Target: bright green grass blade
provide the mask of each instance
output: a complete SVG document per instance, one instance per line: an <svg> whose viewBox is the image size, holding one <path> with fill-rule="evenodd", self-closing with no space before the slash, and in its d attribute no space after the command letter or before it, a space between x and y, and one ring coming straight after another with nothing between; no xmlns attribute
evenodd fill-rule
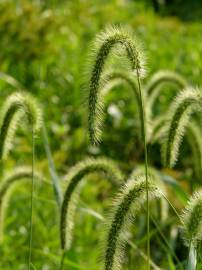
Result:
<svg viewBox="0 0 202 270"><path fill-rule="evenodd" d="M48 165L51 178L53 185L54 192L56 197L56 200L58 204L59 207L59 209L62 203L62 194L61 187L59 182L59 178L57 175L57 174L54 163L52 156L50 147L48 139L47 131L45 125L46 124L43 124L42 131L43 144L45 149L46 154L48 161Z"/></svg>

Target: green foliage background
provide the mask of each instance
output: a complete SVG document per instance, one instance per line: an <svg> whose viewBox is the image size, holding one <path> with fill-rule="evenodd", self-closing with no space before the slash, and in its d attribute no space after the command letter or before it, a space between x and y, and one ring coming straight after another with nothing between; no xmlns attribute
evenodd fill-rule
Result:
<svg viewBox="0 0 202 270"><path fill-rule="evenodd" d="M105 122L105 132L103 136L103 141L99 147L90 147L87 132L87 117L86 94L83 87L84 69L91 42L95 35L107 25L125 25L131 28L141 42L146 53L147 63L147 74L145 81L156 71L160 69L169 69L174 70L185 76L192 85L200 85L202 81L201 73L202 69L202 45L201 40L202 30L202 23L197 17L193 20L183 20L183 13L178 16L168 16L174 12L165 12L165 7L158 14L154 12L150 1L108 0L33 1L1 0L0 5L0 71L7 73L15 78L40 100L44 109L45 123L48 129L52 151L57 170L61 176L68 171L68 167L88 155L105 155L118 161L123 169L128 173L142 158L141 145L137 145L136 139L138 135L136 132L137 124L134 120L135 109L129 91L123 87L118 87L108 96L107 105L108 112ZM56 269L59 261L58 212L55 204L51 185L38 183L36 187L36 196L34 234L34 261L36 269ZM29 206L27 202L29 185L20 187L17 196L13 196L6 227L6 237L4 245L0 245L0 269L26 269L26 262L28 237L27 233L29 214ZM69 254L69 269L101 269L101 264L97 260L99 252L95 247L99 238L95 231L100 232L100 225L98 221L80 210L77 219L78 223L73 247ZM103 212L100 201L105 205L105 198L109 197L111 190L106 184L92 182L96 185L88 185L85 189L83 196L83 201L99 212ZM18 137L12 156L6 165L11 170L15 164L28 164L31 159L30 148L30 138ZM37 138L37 168L48 175L47 163L40 138ZM12 91L11 87L0 81L0 104ZM169 98L169 92L162 97L156 110L162 109L166 111ZM185 173L191 171L191 164L186 156L183 162L179 166L187 165ZM131 250L131 270L135 256L138 262L139 258ZM158 158L152 157L155 164L159 165ZM188 6L184 12L185 16L190 10ZM155 255L157 261L161 254ZM139 244L144 246L144 239ZM160 245L159 240L153 245Z"/></svg>

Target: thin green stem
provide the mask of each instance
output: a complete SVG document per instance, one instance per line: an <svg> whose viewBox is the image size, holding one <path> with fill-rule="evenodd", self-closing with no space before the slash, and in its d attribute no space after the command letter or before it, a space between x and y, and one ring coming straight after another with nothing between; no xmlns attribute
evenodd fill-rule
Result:
<svg viewBox="0 0 202 270"><path fill-rule="evenodd" d="M35 144L34 131L32 126L32 175L31 188L31 192L30 209L30 230L29 247L29 253L28 266L28 270L32 269L31 268L32 254L32 242L33 224L33 209L34 191L34 166L35 148Z"/></svg>
<svg viewBox="0 0 202 270"><path fill-rule="evenodd" d="M64 250L62 250L61 260L60 263L59 270L63 270L65 257L66 252L65 248Z"/></svg>
<svg viewBox="0 0 202 270"><path fill-rule="evenodd" d="M144 260L147 261L147 257L144 252L143 252L139 249L137 245L135 245L132 241L128 240L127 241L127 242L132 249L135 249ZM151 259L149 262L151 266L152 266L154 270L161 270L161 268L159 268Z"/></svg>
<svg viewBox="0 0 202 270"><path fill-rule="evenodd" d="M155 222L155 218L150 215L151 220L154 225L156 228L162 239L165 243L167 247L171 253L172 255L175 259L178 264L181 265L181 263L176 255L174 251L167 240L165 236L161 231L161 230L158 225L156 221Z"/></svg>
<svg viewBox="0 0 202 270"><path fill-rule="evenodd" d="M145 171L146 189L146 201L147 227L147 270L151 269L150 268L150 218L149 199L148 180L148 156L147 145L146 128L145 117L144 102L142 93L141 89L141 85L139 73L138 68L137 71L137 76L138 88L140 97L141 109L141 115L142 129L142 133L144 144L144 149L145 167Z"/></svg>

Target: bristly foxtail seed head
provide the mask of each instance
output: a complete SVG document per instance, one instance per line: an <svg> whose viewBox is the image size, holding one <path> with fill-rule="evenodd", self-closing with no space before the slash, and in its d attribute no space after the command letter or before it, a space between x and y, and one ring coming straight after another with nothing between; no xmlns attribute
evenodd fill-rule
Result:
<svg viewBox="0 0 202 270"><path fill-rule="evenodd" d="M147 112L147 116L149 120L152 124L150 124L152 130L153 119L152 121L153 115L153 111L154 105L158 98L161 93L162 89L164 92L165 88L163 86L168 84L171 85L175 85L175 88L178 90L184 89L188 84L187 82L182 76L175 72L170 70L161 70L154 73L154 74L149 80L145 87L144 91L148 98L147 99L147 104L146 108Z"/></svg>
<svg viewBox="0 0 202 270"><path fill-rule="evenodd" d="M80 162L70 169L68 174L66 175L65 179L67 183L64 194L63 201L61 209L60 226L61 248L67 250L71 246L72 236L72 231L74 227L74 218L75 212L79 197L78 194L79 194L78 189L81 182L84 177L91 173L96 172L101 172L106 174L107 178L111 181L113 185L119 186L124 179L124 177L120 170L117 166L112 160L104 158L99 158L95 159L93 158L89 158Z"/></svg>
<svg viewBox="0 0 202 270"><path fill-rule="evenodd" d="M163 143L162 148L163 160L165 165L170 167L174 166L178 158L179 148L189 121L190 117L193 112L197 112L202 111L202 96L201 91L197 88L191 88L189 87L182 91L178 94L175 100L171 105L169 109L168 119L167 122L165 139L161 142Z"/></svg>
<svg viewBox="0 0 202 270"><path fill-rule="evenodd" d="M202 179L202 132L201 128L196 122L192 121L188 124L186 135L189 144L190 144L193 157L194 166L194 170L198 181L201 183Z"/></svg>
<svg viewBox="0 0 202 270"><path fill-rule="evenodd" d="M158 213L160 218L162 222L165 221L168 216L168 204L164 197L167 196L167 191L165 183L162 180L158 170L157 170L153 167L149 166L148 169L148 176L150 180L150 182L153 182L161 191L164 196L160 197L159 200L160 209L158 205ZM137 179L145 176L145 166L143 165L138 165L131 173L129 177L129 179Z"/></svg>
<svg viewBox="0 0 202 270"><path fill-rule="evenodd" d="M99 93L101 89L100 84L101 78L107 58L112 50L116 45L120 45L126 53L126 57L129 61L131 65L131 71L135 71L137 76L140 77L143 73L143 59L142 54L137 42L135 42L131 35L128 31L123 28L108 27L105 31L98 35L93 45L93 53L91 59L90 75L89 86L89 115L88 119L89 127L89 135L92 144L97 143L100 139L100 133L99 115L101 115L101 119L103 113L102 106L98 103L102 100L99 97Z"/></svg>
<svg viewBox="0 0 202 270"><path fill-rule="evenodd" d="M23 119L20 124L26 122L30 125L33 130L34 134L38 133L41 127L42 123L42 111L36 99L30 94L26 92L17 92L10 95L4 103L0 113L0 159L6 158L8 154L11 149L14 136L20 120Z"/></svg>
<svg viewBox="0 0 202 270"><path fill-rule="evenodd" d="M190 199L187 206L184 211L181 217L182 225L183 225L184 237L185 243L189 245L190 241L194 246L197 246L197 242L202 241L202 190L198 190L200 191L196 191Z"/></svg>
<svg viewBox="0 0 202 270"><path fill-rule="evenodd" d="M145 181L145 177L141 177L138 179L132 179L128 180L124 187L123 187L118 195L113 207L111 216L107 225L107 232L105 248L104 252L104 256L105 270L114 270L121 269L121 265L123 262L123 251L126 241L125 237L125 233L131 223L132 218L134 218L141 206L146 200L146 191L147 187ZM162 197L161 192L156 186L156 185L149 181L148 186L149 191L149 195L152 198Z"/></svg>
<svg viewBox="0 0 202 270"><path fill-rule="evenodd" d="M101 84L102 86L100 87L101 91L99 93L98 98L99 102L98 100L99 107L98 108L99 112L104 110L103 109L105 104L105 97L110 90L116 86L122 84L126 85L131 91L135 98L136 105L138 108L139 117L141 114L141 101L139 93L138 85L132 72L127 72L120 69L113 68L115 69L110 69L105 72L102 77L101 80ZM98 133L99 134L103 124L103 113L96 113L97 118L99 119L95 121L95 129Z"/></svg>
<svg viewBox="0 0 202 270"><path fill-rule="evenodd" d="M32 178L32 168L30 167L18 167L20 168L15 168L14 172L8 174L3 177L3 179L0 184L0 242L2 242L3 238L3 233L4 221L6 213L6 208L7 206L13 190L14 187L15 189L16 184L20 183L22 180L29 179L29 182ZM43 181L43 177L40 173L36 172L35 172L34 176L39 179Z"/></svg>
<svg viewBox="0 0 202 270"><path fill-rule="evenodd" d="M161 84L170 83L178 85L180 88L181 89L186 87L187 86L187 82L186 81L182 76L177 73L173 71L167 70L160 70L153 75L145 87L145 90L148 95L150 95L154 93L152 92L156 90L159 91L158 89Z"/></svg>

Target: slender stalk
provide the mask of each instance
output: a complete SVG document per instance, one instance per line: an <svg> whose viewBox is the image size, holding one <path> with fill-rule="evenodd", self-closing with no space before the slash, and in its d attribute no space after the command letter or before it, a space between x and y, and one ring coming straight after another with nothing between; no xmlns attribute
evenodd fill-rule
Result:
<svg viewBox="0 0 202 270"><path fill-rule="evenodd" d="M121 45L124 49L127 57L131 65L131 71L136 71L137 78L138 84L138 90L140 99L141 115L140 115L142 124L141 128L144 144L145 168L145 186L146 190L147 212L147 270L151 269L149 263L150 259L150 243L149 236L150 232L149 223L149 203L148 180L148 172L147 149L146 126L145 119L144 102L142 93L140 80L141 74L143 70L143 64L141 55L141 51L137 44L133 42L133 40L129 34L121 29L117 29L109 28L97 38L94 48L94 51L92 59L90 71L89 92L89 131L90 139L92 143L96 143L100 141L101 127L101 123L100 119L102 119L103 113L102 103L100 98L101 94L100 91L101 87L100 79L102 75L107 58L114 46L117 44Z"/></svg>
<svg viewBox="0 0 202 270"><path fill-rule="evenodd" d="M147 144L146 131L145 118L144 103L141 87L140 77L138 69L137 70L137 78L139 94L140 98L141 108L141 116L140 114L142 125L142 133L144 144L144 149L145 167L145 172L146 190L146 201L147 227L147 270L151 269L150 268L150 218L149 199L148 178L148 157Z"/></svg>
<svg viewBox="0 0 202 270"><path fill-rule="evenodd" d="M164 234L161 232L161 228L159 227L157 221L156 223L155 218L150 215L151 220L154 225L156 228L162 239L165 243L165 244L170 252L171 252L172 255L179 265L181 265L181 263L175 253L173 249L170 245Z"/></svg>
<svg viewBox="0 0 202 270"><path fill-rule="evenodd" d="M33 210L34 188L34 166L35 148L35 144L34 131L32 126L32 174L31 191L30 209L30 230L29 247L29 251L28 268L29 270L31 269L32 259L32 248L33 226Z"/></svg>
<svg viewBox="0 0 202 270"><path fill-rule="evenodd" d="M65 257L66 251L67 250L62 250L61 260L60 263L59 270L63 270Z"/></svg>

